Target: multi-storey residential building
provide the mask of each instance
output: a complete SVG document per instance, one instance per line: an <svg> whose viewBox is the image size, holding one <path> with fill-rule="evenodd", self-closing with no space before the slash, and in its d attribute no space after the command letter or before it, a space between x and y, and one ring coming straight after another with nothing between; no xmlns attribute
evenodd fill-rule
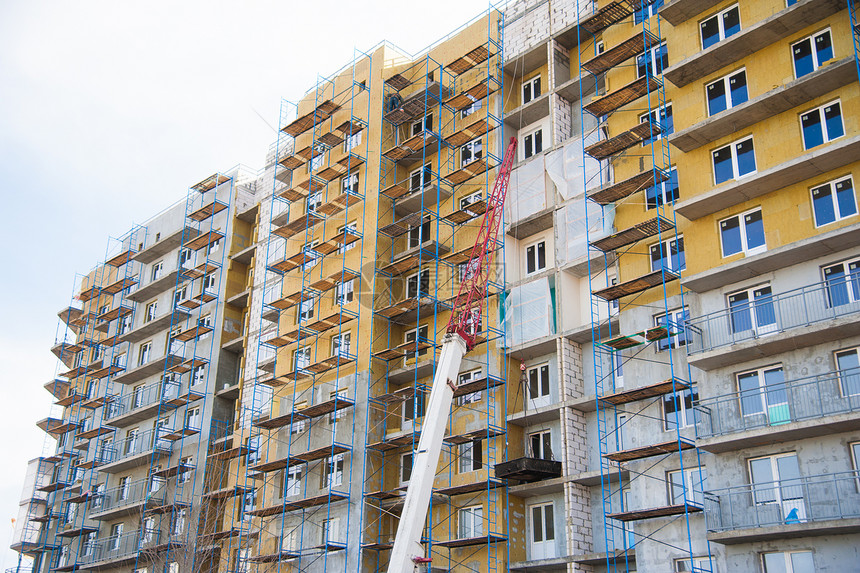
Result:
<svg viewBox="0 0 860 573"><path fill-rule="evenodd" d="M283 103L278 137L261 172L250 176L238 168L193 185L187 199L110 243L108 259L78 281L74 303L60 313L69 335L52 349L64 366L46 387L58 402L40 426L57 439L56 449L31 462L13 547L35 559L35 571L386 571L441 342L469 257L508 139L519 145L495 256L499 266L484 305L479 341L460 369L424 534L429 569L457 571L852 571L860 517L857 279L858 72L855 6L832 0L526 2L492 9L415 56L383 43L316 84L295 104Z"/></svg>

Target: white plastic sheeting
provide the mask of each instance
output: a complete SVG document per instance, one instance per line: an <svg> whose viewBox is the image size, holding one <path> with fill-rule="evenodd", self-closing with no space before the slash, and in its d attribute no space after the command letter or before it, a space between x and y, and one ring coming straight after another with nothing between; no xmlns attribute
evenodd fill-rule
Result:
<svg viewBox="0 0 860 573"><path fill-rule="evenodd" d="M544 156L539 156L519 166L511 173L506 203L506 220L512 222L521 220L546 208L546 184L544 160Z"/></svg>
<svg viewBox="0 0 860 573"><path fill-rule="evenodd" d="M508 347L515 346L531 340L550 335L554 333L554 316L548 278L545 277L513 288L505 300L506 334L506 342Z"/></svg>
<svg viewBox="0 0 860 573"><path fill-rule="evenodd" d="M585 256L587 251L587 240L593 241L611 233L614 225L614 207L609 206L603 207L590 201L585 201L582 194L572 200L559 211L557 221L556 257L560 264L574 261Z"/></svg>
<svg viewBox="0 0 860 573"><path fill-rule="evenodd" d="M584 189L600 185L600 173L601 165L599 161L586 156L582 153L583 145L581 136L570 139L562 148L554 150L546 156L546 170L564 200L582 193ZM591 145L600 139L597 132L593 132L586 137L585 146Z"/></svg>

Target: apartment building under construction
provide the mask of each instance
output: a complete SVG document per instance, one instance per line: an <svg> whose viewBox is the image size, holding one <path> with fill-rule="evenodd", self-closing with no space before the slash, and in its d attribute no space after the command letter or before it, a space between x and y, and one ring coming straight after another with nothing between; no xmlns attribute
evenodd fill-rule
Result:
<svg viewBox="0 0 860 573"><path fill-rule="evenodd" d="M562 2L528 0L489 10L415 56L387 44L354 53L350 62L281 109L279 134L260 173L236 167L190 186L186 199L108 243L105 260L76 278L71 302L59 314L65 336L51 349L58 359L57 376L45 386L56 402L40 425L51 447L29 464L13 547L23 558L16 571L220 572L386 571L444 333L460 283L476 271L469 259L509 138L519 143L500 236L491 246L499 263L485 298L478 340L460 369L422 540L428 560L415 567L436 571L740 571L797 573L854 570L860 529L860 372L858 209L853 177L859 176L860 100L857 6L848 0L705 0Z"/></svg>

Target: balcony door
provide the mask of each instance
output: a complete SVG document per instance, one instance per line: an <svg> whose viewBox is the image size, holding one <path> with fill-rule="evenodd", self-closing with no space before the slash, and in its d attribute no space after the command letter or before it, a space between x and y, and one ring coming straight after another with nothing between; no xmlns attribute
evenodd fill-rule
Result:
<svg viewBox="0 0 860 573"><path fill-rule="evenodd" d="M734 335L743 335L740 337L758 336L776 331L777 327L772 291L769 285L757 287L728 295L728 302L730 311L731 331Z"/></svg>
<svg viewBox="0 0 860 573"><path fill-rule="evenodd" d="M553 503L544 504L531 506L529 513L531 522L530 525L531 532L530 539L530 556L531 560L548 559L556 557Z"/></svg>
<svg viewBox="0 0 860 573"><path fill-rule="evenodd" d="M780 455L751 459L749 463L753 497L760 523L765 524L782 523L789 524L803 522L806 518L803 490L796 453L789 453ZM775 506L779 512L778 516L770 516L763 506Z"/></svg>
<svg viewBox="0 0 860 573"><path fill-rule="evenodd" d="M546 364L534 367L528 369L527 378L527 383L528 409L534 409L551 404L549 372L549 366Z"/></svg>
<svg viewBox="0 0 860 573"><path fill-rule="evenodd" d="M741 407L744 417L765 415L770 425L782 424L791 421L787 390L784 381L784 374L782 366L775 366L738 374L738 385L740 396Z"/></svg>

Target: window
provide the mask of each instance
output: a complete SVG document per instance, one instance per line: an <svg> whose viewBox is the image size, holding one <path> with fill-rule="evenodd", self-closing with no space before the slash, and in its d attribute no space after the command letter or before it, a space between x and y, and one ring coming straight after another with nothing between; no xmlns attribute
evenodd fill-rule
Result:
<svg viewBox="0 0 860 573"><path fill-rule="evenodd" d="M667 314L655 315L655 326L667 326L669 331L669 336L657 341L657 350L662 351L686 346L690 341L690 336L687 330L687 322L689 319L689 309L685 307L682 309L676 309L668 311L668 326L667 323Z"/></svg>
<svg viewBox="0 0 860 573"><path fill-rule="evenodd" d="M123 334L128 332L131 330L132 322L132 314L127 314L119 319L117 331L118 331L118 334Z"/></svg>
<svg viewBox="0 0 860 573"><path fill-rule="evenodd" d="M781 365L776 365L737 374L737 382L740 399L740 405L743 416L756 416L766 413L769 423L774 424L783 423L789 421L790 417L786 387L784 383L784 373Z"/></svg>
<svg viewBox="0 0 860 573"><path fill-rule="evenodd" d="M305 432L308 426L308 420L304 418L298 419L294 417L290 426L290 432L291 436L299 435ZM302 402L295 405L295 410L300 410L307 406L307 402Z"/></svg>
<svg viewBox="0 0 860 573"><path fill-rule="evenodd" d="M335 291L335 303L339 305L343 305L353 301L354 299L354 285L355 279L351 279L351 280L338 284Z"/></svg>
<svg viewBox="0 0 860 573"><path fill-rule="evenodd" d="M459 205L459 209L464 209L470 205L474 204L482 200L483 196L481 191L477 191L469 195L460 198Z"/></svg>
<svg viewBox="0 0 860 573"><path fill-rule="evenodd" d="M138 365L142 365L146 364L149 360L152 344L151 342L145 342L140 345L138 351Z"/></svg>
<svg viewBox="0 0 860 573"><path fill-rule="evenodd" d="M664 418L664 431L671 431L681 428L692 427L696 422L696 413L695 408L698 404L698 392L695 386L681 390L679 389L674 393L665 394L662 399Z"/></svg>
<svg viewBox="0 0 860 573"><path fill-rule="evenodd" d="M253 436L248 438L246 442L247 450L246 464L250 466L258 462L261 458L260 444L261 438L260 436Z"/></svg>
<svg viewBox="0 0 860 573"><path fill-rule="evenodd" d="M358 236L357 229L357 221L352 221L343 226L338 227L338 234L343 233L345 242L350 237ZM358 245L354 242L347 245L341 245L338 249L338 253L342 254Z"/></svg>
<svg viewBox="0 0 860 573"><path fill-rule="evenodd" d="M339 530L340 517L333 517L322 521L322 537L321 539L323 544L334 543L340 543Z"/></svg>
<svg viewBox="0 0 860 573"><path fill-rule="evenodd" d="M311 354L311 347L307 347L302 349L298 349L294 351L293 360L293 366L295 370L300 370L305 368L310 364Z"/></svg>
<svg viewBox="0 0 860 573"><path fill-rule="evenodd" d="M193 371L192 382L192 386L193 386L206 382L206 365L202 364L195 367Z"/></svg>
<svg viewBox="0 0 860 573"><path fill-rule="evenodd" d="M815 569L812 551L795 551L791 552L770 552L762 554L763 573L814 573Z"/></svg>
<svg viewBox="0 0 860 573"><path fill-rule="evenodd" d="M123 369L126 365L126 353L122 353L113 357L113 365Z"/></svg>
<svg viewBox="0 0 860 573"><path fill-rule="evenodd" d="M309 213L314 212L322 205L323 201L323 194L320 190L309 194L306 200L306 211Z"/></svg>
<svg viewBox="0 0 860 573"><path fill-rule="evenodd" d="M348 389L344 387L337 390L330 391L328 394L327 399L335 403L337 408L333 413L329 414L328 419L329 423L333 423L347 415L347 411L342 407L348 396ZM349 341L347 340L346 344L347 346L347 355L348 353Z"/></svg>
<svg viewBox="0 0 860 573"><path fill-rule="evenodd" d="M459 538L468 538L479 537L483 535L483 507L479 505L460 509L458 518L459 530Z"/></svg>
<svg viewBox="0 0 860 573"><path fill-rule="evenodd" d="M776 330L776 318L773 303L772 288L768 285L761 286L733 293L728 296L728 303L730 311L730 318L732 333L749 333L753 335L767 334Z"/></svg>
<svg viewBox="0 0 860 573"><path fill-rule="evenodd" d="M693 557L691 562L690 558L674 559L674 567L673 571L677 573L700 572L711 571L712 573L716 573L716 566L712 566L712 556L702 556L700 557Z"/></svg>
<svg viewBox="0 0 860 573"><path fill-rule="evenodd" d="M545 241L541 241L526 247L526 274L531 274L542 270L546 268L546 245Z"/></svg>
<svg viewBox="0 0 860 573"><path fill-rule="evenodd" d="M850 176L826 183L811 190L814 217L816 226L822 226L844 218L856 215L858 211L853 186L853 180Z"/></svg>
<svg viewBox="0 0 860 573"><path fill-rule="evenodd" d="M845 134L841 111L840 102L837 100L814 109L800 115L800 119L804 148L809 149L838 138Z"/></svg>
<svg viewBox="0 0 860 573"><path fill-rule="evenodd" d="M362 131L359 131L348 136L344 142L344 152L347 153L361 144L362 140Z"/></svg>
<svg viewBox="0 0 860 573"><path fill-rule="evenodd" d="M137 385L132 390L132 398L131 405L132 409L137 408L143 405L144 399L144 385Z"/></svg>
<svg viewBox="0 0 860 573"><path fill-rule="evenodd" d="M459 472L463 473L480 470L483 466L483 445L481 439L476 439L459 446Z"/></svg>
<svg viewBox="0 0 860 573"><path fill-rule="evenodd" d="M780 522L795 523L805 519L805 506L803 498L803 488L796 454L791 453L762 457L749 460L750 479L753 491L753 500L757 506L774 504L780 506Z"/></svg>
<svg viewBox="0 0 860 573"><path fill-rule="evenodd" d="M284 496L285 497L295 496L301 494L302 467L293 467L289 468L285 471Z"/></svg>
<svg viewBox="0 0 860 573"><path fill-rule="evenodd" d="M701 467L692 468L667 472L668 498L669 505L682 505L685 500L702 505L704 504L704 499L703 492L707 490L707 477L706 468Z"/></svg>
<svg viewBox="0 0 860 573"><path fill-rule="evenodd" d="M667 44L664 42L659 45L651 48L637 57L637 78L641 78L647 75L656 76L661 74L668 66L668 55Z"/></svg>
<svg viewBox="0 0 860 573"><path fill-rule="evenodd" d="M315 250L321 241L315 240L301 247L304 254L304 262L302 265L302 273L307 273L316 265L323 255Z"/></svg>
<svg viewBox="0 0 860 573"><path fill-rule="evenodd" d="M550 460L554 459L551 443L551 432L549 429L529 434L529 445L532 458Z"/></svg>
<svg viewBox="0 0 860 573"><path fill-rule="evenodd" d="M120 538L123 532L123 523L120 523L111 525L110 534L109 550L114 551L119 550L120 542Z"/></svg>
<svg viewBox="0 0 860 573"><path fill-rule="evenodd" d="M669 271L678 272L684 270L686 266L683 235L676 238L669 239L650 246L651 271L657 271L664 267Z"/></svg>
<svg viewBox="0 0 860 573"><path fill-rule="evenodd" d="M431 184L432 178L432 165L429 163L422 168L417 169L411 172L409 176L410 182L410 191L414 192L419 191Z"/></svg>
<svg viewBox="0 0 860 573"><path fill-rule="evenodd" d="M197 323L198 331L201 332L199 338L201 341L207 339L210 335L211 331L212 319L208 314L198 318Z"/></svg>
<svg viewBox="0 0 860 573"><path fill-rule="evenodd" d="M674 131L674 123L671 103L667 103L666 105L640 116L640 123L651 122L655 130L658 126L661 132L646 140L642 142L642 146L646 146L673 133Z"/></svg>
<svg viewBox="0 0 860 573"><path fill-rule="evenodd" d="M823 267L823 273L826 284L830 308L857 302L860 298L860 263L860 259L854 259Z"/></svg>
<svg viewBox="0 0 860 573"><path fill-rule="evenodd" d="M250 520L252 516L248 513L255 509L257 498L257 494L256 490L251 490L244 495L242 503L239 508L239 520L242 521ZM246 568L245 571L249 571Z"/></svg>
<svg viewBox="0 0 860 573"><path fill-rule="evenodd" d="M425 116L425 117L419 120L412 123L410 132L413 137L417 135L421 134L425 132L432 132L433 121L433 117L432 113Z"/></svg>
<svg viewBox="0 0 860 573"><path fill-rule="evenodd" d="M96 532L90 532L85 535L84 539L82 552L84 556L92 556L95 546L96 538ZM141 573L147 573L145 568L141 570L137 570Z"/></svg>
<svg viewBox="0 0 860 573"><path fill-rule="evenodd" d="M359 177L358 173L355 173L341 179L341 189L343 193L358 193L359 187Z"/></svg>
<svg viewBox="0 0 860 573"><path fill-rule="evenodd" d="M555 557L554 515L554 508L552 503L534 505L529 508L529 512L531 535L530 539L531 545L531 553L530 557L532 560L541 559L546 559Z"/></svg>
<svg viewBox="0 0 860 573"><path fill-rule="evenodd" d="M748 100L748 95L747 82L745 70L740 70L717 80L707 85L706 90L708 114L710 116L734 107Z"/></svg>
<svg viewBox="0 0 860 573"><path fill-rule="evenodd" d="M126 435L126 439L124 453L127 455L137 453L138 449L138 445L140 434L139 428L134 428L127 431Z"/></svg>
<svg viewBox="0 0 860 573"><path fill-rule="evenodd" d="M539 74L527 80L524 80L522 86L522 103L523 105L537 98L541 95L541 78Z"/></svg>
<svg viewBox="0 0 860 573"><path fill-rule="evenodd" d="M306 321L314 317L315 301L312 296L308 298L304 298L305 295L303 293L299 306L298 318L298 322Z"/></svg>
<svg viewBox="0 0 860 573"><path fill-rule="evenodd" d="M404 337L404 343L413 342L417 340L418 343L426 343L428 340L428 325L422 325L416 329L412 329L405 332ZM421 357L427 353L427 348L418 350L414 355L411 356L407 354L406 359L412 358L416 355Z"/></svg>
<svg viewBox="0 0 860 573"><path fill-rule="evenodd" d="M172 535L180 535L184 532L187 518L187 508L181 508L173 512Z"/></svg>
<svg viewBox="0 0 860 573"><path fill-rule="evenodd" d="M522 142L524 158L527 159L541 152L542 150L542 128L540 128L524 135Z"/></svg>
<svg viewBox="0 0 860 573"><path fill-rule="evenodd" d="M641 8L636 10L634 14L634 23L638 24L648 19L657 13L660 7L664 4L664 0L643 0L641 3Z"/></svg>
<svg viewBox="0 0 860 573"><path fill-rule="evenodd" d="M214 273L211 273L204 276L202 282L202 288L203 292L207 292L211 293L216 290L216 278Z"/></svg>
<svg viewBox="0 0 860 573"><path fill-rule="evenodd" d="M756 172L754 149L752 137L745 139L720 148L712 152L713 167L714 171L715 185Z"/></svg>
<svg viewBox="0 0 860 573"><path fill-rule="evenodd" d="M184 266L189 262L193 264L193 251L188 248L181 248L179 255L179 265Z"/></svg>
<svg viewBox="0 0 860 573"><path fill-rule="evenodd" d="M181 468L176 479L176 484L183 484L191 481L194 473L194 460L193 456L188 456L180 459L180 464Z"/></svg>
<svg viewBox="0 0 860 573"><path fill-rule="evenodd" d="M351 332L346 332L336 335L334 335L331 340L331 355L337 357L350 357L350 352Z"/></svg>
<svg viewBox="0 0 860 573"><path fill-rule="evenodd" d="M178 307L180 303L187 299L187 286L183 285L175 290L173 299L174 303L174 307Z"/></svg>
<svg viewBox="0 0 860 573"><path fill-rule="evenodd" d="M458 387L468 383L480 380L482 371L481 369L477 369L471 371L459 374L458 381ZM457 405L463 405L480 401L482 398L482 391L477 391L457 397Z"/></svg>
<svg viewBox="0 0 860 573"><path fill-rule="evenodd" d="M722 250L722 256L727 257L742 252L749 256L766 251L766 245L761 208L758 208L720 221L719 225Z"/></svg>
<svg viewBox="0 0 860 573"><path fill-rule="evenodd" d="M796 43L792 44L791 48L794 66L795 77L799 78L812 72L819 68L824 63L834 57L833 49L830 30L828 29L808 37Z"/></svg>
<svg viewBox="0 0 860 573"><path fill-rule="evenodd" d="M624 358L620 351L615 351L610 354L611 360L611 364L614 375L614 385L617 390L624 387L623 367L624 363Z"/></svg>
<svg viewBox="0 0 860 573"><path fill-rule="evenodd" d="M461 146L460 152L461 168L481 158L482 156L482 139L479 137Z"/></svg>
<svg viewBox="0 0 860 573"><path fill-rule="evenodd" d="M414 248L419 246L424 242L430 240L431 232L431 223L429 218L420 225L410 225L408 235L408 248Z"/></svg>
<svg viewBox="0 0 860 573"><path fill-rule="evenodd" d="M860 395L860 360L858 360L858 348L835 352L835 359L839 375L841 386L841 391L843 396L855 396Z"/></svg>
<svg viewBox="0 0 860 573"><path fill-rule="evenodd" d="M309 171L313 172L318 170L324 165L325 161L325 157L323 149L319 146L316 151L317 154L312 157L310 164Z"/></svg>
<svg viewBox="0 0 860 573"><path fill-rule="evenodd" d="M527 395L532 408L550 404L550 392L549 369L548 363L528 368L527 374Z"/></svg>
<svg viewBox="0 0 860 573"><path fill-rule="evenodd" d="M423 417L425 412L425 400L423 392L417 392L417 393L403 401L402 412L402 417L403 421L401 429L408 430L415 419Z"/></svg>
<svg viewBox="0 0 860 573"><path fill-rule="evenodd" d="M677 168L672 167L668 173L668 179L658 183L650 187L646 190L646 208L650 210L666 204L672 204L679 199L679 189Z"/></svg>
<svg viewBox="0 0 860 573"><path fill-rule="evenodd" d="M343 483L344 461L344 454L338 454L328 458L326 458L325 464L324 479L323 488L329 488L339 486Z"/></svg>
<svg viewBox="0 0 860 573"><path fill-rule="evenodd" d="M200 407L195 407L187 410L185 414L185 428L192 430L201 430L201 414Z"/></svg>
<svg viewBox="0 0 860 573"><path fill-rule="evenodd" d="M464 118L480 110L482 106L482 100L476 100L478 101L473 101L470 105L461 111L461 117Z"/></svg>
<svg viewBox="0 0 860 573"><path fill-rule="evenodd" d="M151 268L151 272L150 281L154 281L161 277L164 264L162 260L153 264Z"/></svg>
<svg viewBox="0 0 860 573"><path fill-rule="evenodd" d="M722 40L731 36L740 31L740 19L738 6L734 5L704 20L700 24L700 29L702 49L706 49Z"/></svg>
<svg viewBox="0 0 860 573"><path fill-rule="evenodd" d="M430 280L430 269L424 269L416 273L407 277L406 288L406 298L414 298L422 296L426 296L429 292Z"/></svg>
<svg viewBox="0 0 860 573"><path fill-rule="evenodd" d="M855 442L848 444L851 450L852 466L855 476L860 477L860 442ZM857 482L858 491L860 491L860 481Z"/></svg>
<svg viewBox="0 0 860 573"><path fill-rule="evenodd" d="M220 248L221 244L221 239L217 238L211 242L207 245L207 256L217 252Z"/></svg>
<svg viewBox="0 0 860 573"><path fill-rule="evenodd" d="M413 463L413 452L410 451L401 455L400 462L400 485L407 485L411 478Z"/></svg>
<svg viewBox="0 0 860 573"><path fill-rule="evenodd" d="M146 323L151 321L156 317L157 307L157 301L154 301L147 304L145 308L144 322Z"/></svg>

